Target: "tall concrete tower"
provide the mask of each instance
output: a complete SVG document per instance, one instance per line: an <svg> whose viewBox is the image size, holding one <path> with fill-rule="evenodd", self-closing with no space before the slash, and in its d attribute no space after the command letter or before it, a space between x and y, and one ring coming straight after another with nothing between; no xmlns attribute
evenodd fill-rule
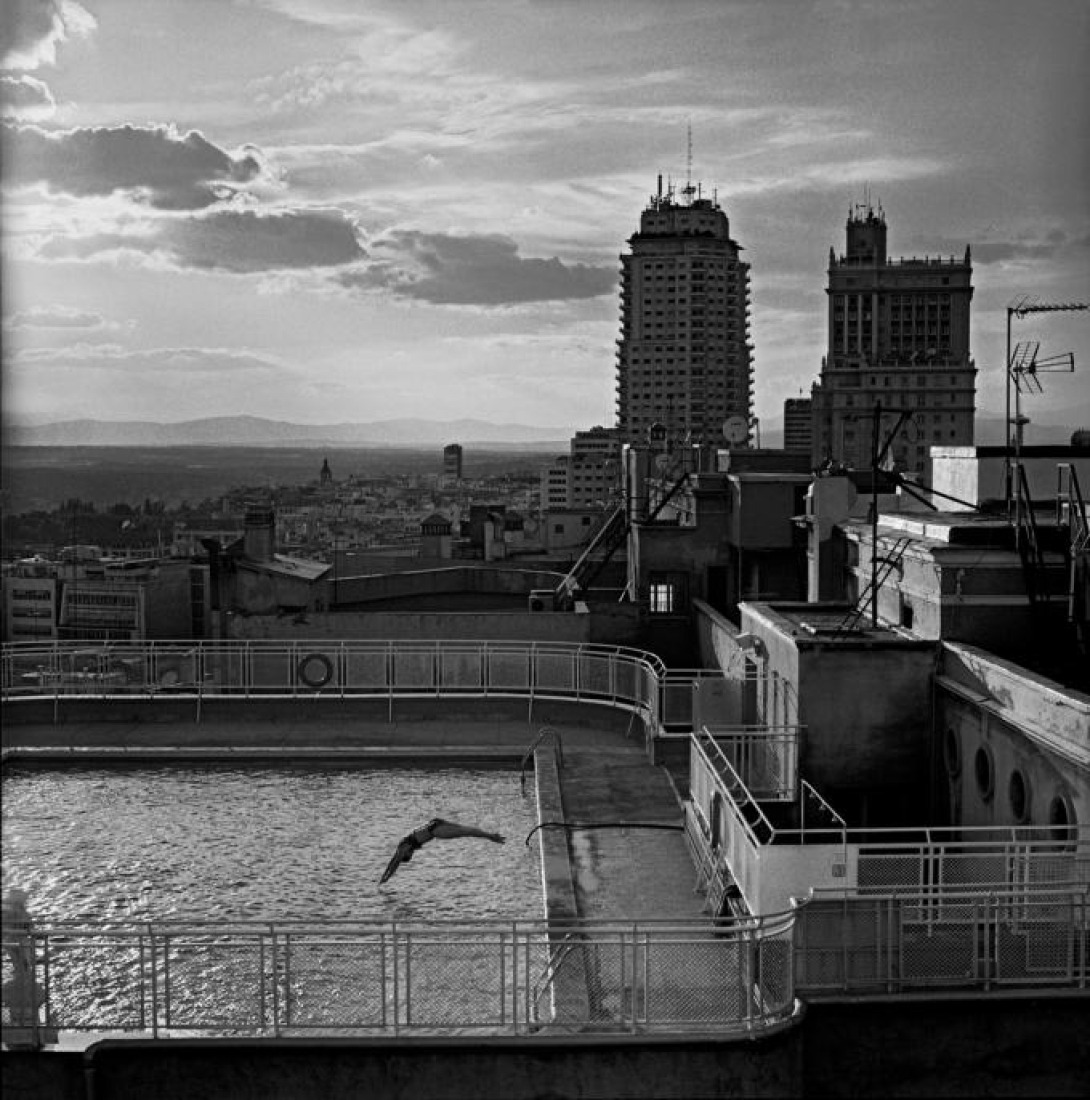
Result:
<svg viewBox="0 0 1090 1100"><path fill-rule="evenodd" d="M858 468L870 466L874 407L881 402L884 428L888 433L902 409L912 415L893 443L892 453L898 467L927 474L930 446L965 446L973 444L976 370L970 355L971 254L967 246L963 259L931 257L891 260L887 256L884 212L866 203L855 206L848 216L846 252L838 258L830 248L828 278L828 345L819 382L813 388L813 459L816 465L830 459Z"/></svg>
<svg viewBox="0 0 1090 1100"><path fill-rule="evenodd" d="M646 444L652 424L662 424L672 442L722 443L724 422L736 417L750 423L752 400L752 348L749 342L749 265L740 259L741 248L731 237L728 219L715 198L703 198L700 185L663 189L660 175L658 189L641 215L639 230L629 238L630 254L622 255L621 330L617 355L617 424L621 443Z"/></svg>

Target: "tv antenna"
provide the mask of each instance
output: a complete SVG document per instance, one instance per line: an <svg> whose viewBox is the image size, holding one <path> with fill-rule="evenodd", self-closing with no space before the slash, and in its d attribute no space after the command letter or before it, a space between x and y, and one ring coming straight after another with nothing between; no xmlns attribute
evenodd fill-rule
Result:
<svg viewBox="0 0 1090 1100"><path fill-rule="evenodd" d="M691 119L687 123L687 164L686 185L683 192L687 199L691 204L693 194L695 190L692 183L692 132Z"/></svg>

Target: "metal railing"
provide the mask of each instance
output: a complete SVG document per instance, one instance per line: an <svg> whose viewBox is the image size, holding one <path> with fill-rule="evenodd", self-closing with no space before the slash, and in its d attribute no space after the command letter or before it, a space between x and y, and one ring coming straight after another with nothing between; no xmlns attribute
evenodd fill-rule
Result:
<svg viewBox="0 0 1090 1100"><path fill-rule="evenodd" d="M421 641L294 641L99 643L9 643L0 650L0 690L4 698L89 698L187 696L199 703L205 698L312 697L319 695L339 698L502 697L581 700L632 709L658 725L667 669L657 656L641 650L601 645L535 642Z"/></svg>
<svg viewBox="0 0 1090 1100"><path fill-rule="evenodd" d="M24 976L16 983L5 973L4 1039L33 1045L43 1032L83 1031L172 1037L195 1032L228 1036L269 1036L381 1034L526 1035L557 1030L620 1033L706 1030L722 1034L751 1033L778 1027L795 1015L792 934L795 912L731 924L693 921L579 922L568 929L540 921L404 924L334 922L94 924L62 923L4 935L5 972L18 960Z"/></svg>
<svg viewBox="0 0 1090 1100"><path fill-rule="evenodd" d="M798 751L801 726L734 725L710 727L706 725L693 735L703 748L705 757L713 769L729 763L731 772L741 777L754 798L767 801L795 801L799 796Z"/></svg>
<svg viewBox="0 0 1090 1100"><path fill-rule="evenodd" d="M703 835L738 886L752 911L776 910L812 888L835 887L873 896L895 890L961 889L965 890L1022 889L1067 882L1090 884L1090 825L904 827L900 828L850 828L811 786L801 781L798 827L783 827L769 818L769 801L760 802L732 762L711 737L700 732L691 736L690 791L694 811L687 816L687 826Z"/></svg>
<svg viewBox="0 0 1090 1100"><path fill-rule="evenodd" d="M815 890L800 908L795 930L796 976L799 992L808 997L833 994L904 993L942 988L985 992L1026 987L1086 989L1090 983L1090 886L1083 884L1055 884L1034 890L997 888L989 891L942 890L861 896L855 893Z"/></svg>

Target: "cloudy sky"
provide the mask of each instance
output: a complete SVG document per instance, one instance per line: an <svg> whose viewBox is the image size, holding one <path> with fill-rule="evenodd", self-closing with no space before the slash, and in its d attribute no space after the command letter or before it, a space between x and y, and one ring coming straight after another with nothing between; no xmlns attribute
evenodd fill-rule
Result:
<svg viewBox="0 0 1090 1100"><path fill-rule="evenodd" d="M311 423L467 416L574 430L613 422L618 260L660 173L684 183L691 125L693 178L715 190L751 265L757 414L770 421L818 376L825 337L825 275L830 246L842 252L848 208L868 195L885 209L893 255L960 255L971 244L975 263L973 337L981 406L1002 410L1006 304L1021 296L1084 301L1090 293L1090 6L1083 0L722 0L2 0L3 98L3 415L27 423L86 417L171 421L237 413ZM1051 376L1036 408L1060 408L1090 397L1090 313L1016 320L1014 336L1077 355L1076 374Z"/></svg>

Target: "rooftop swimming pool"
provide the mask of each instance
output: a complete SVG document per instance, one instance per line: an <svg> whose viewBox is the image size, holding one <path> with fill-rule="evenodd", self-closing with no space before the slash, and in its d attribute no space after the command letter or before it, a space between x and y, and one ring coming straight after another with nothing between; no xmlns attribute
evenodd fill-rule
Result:
<svg viewBox="0 0 1090 1100"><path fill-rule="evenodd" d="M538 848L522 842L538 822L531 784L522 794L517 770L485 767L228 766L164 766L8 767L3 778L3 890L23 889L34 921L269 920L354 920L407 921L541 918L544 911ZM436 816L506 835L504 846L480 839L434 840L380 888L379 879L400 838Z"/></svg>

